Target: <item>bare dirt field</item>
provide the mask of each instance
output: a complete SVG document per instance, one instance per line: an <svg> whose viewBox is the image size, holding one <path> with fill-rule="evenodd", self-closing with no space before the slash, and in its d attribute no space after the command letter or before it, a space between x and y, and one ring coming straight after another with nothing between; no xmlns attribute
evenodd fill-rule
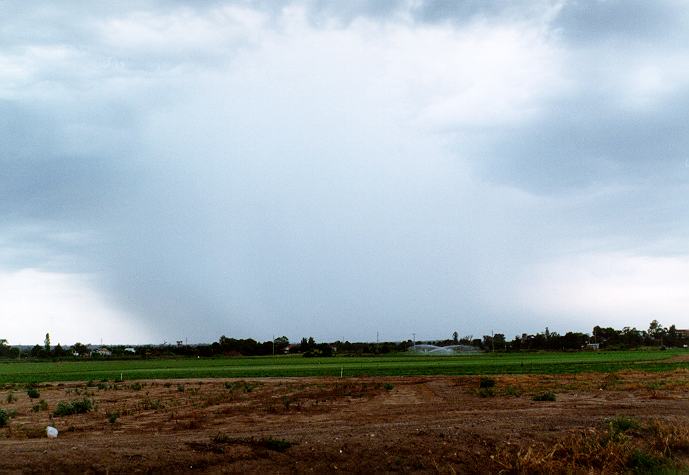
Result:
<svg viewBox="0 0 689 475"><path fill-rule="evenodd" d="M679 370L669 373L640 373L588 374L549 376L500 376L482 380L478 377L399 377L342 379L308 378L233 380L171 380L43 384L35 388L41 395L30 399L24 386L6 386L0 393L0 407L12 416L0 433L0 473L164 473L197 471L205 473L398 472L425 473L596 473L643 472L660 469L686 470L689 459L689 371ZM87 399L94 407L86 413L60 416L53 415L59 404ZM60 430L58 439L47 439L44 428L50 424Z"/></svg>

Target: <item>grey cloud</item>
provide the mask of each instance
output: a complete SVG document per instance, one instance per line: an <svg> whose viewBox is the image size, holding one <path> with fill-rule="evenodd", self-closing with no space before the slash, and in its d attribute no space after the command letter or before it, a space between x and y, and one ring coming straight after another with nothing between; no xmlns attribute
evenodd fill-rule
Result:
<svg viewBox="0 0 689 475"><path fill-rule="evenodd" d="M463 0L459 1L447 0L428 0L416 3L411 9L412 16L416 21L429 23L448 22L459 24L477 20L526 20L536 17L540 17L546 9L553 6L554 2L546 0L527 0L517 1L501 0L489 2L477 0Z"/></svg>
<svg viewBox="0 0 689 475"><path fill-rule="evenodd" d="M498 140L489 142L487 155L492 158L478 163L485 173L501 182L508 182L537 193L600 185L623 183L654 182L660 185L686 181L687 177L682 173L689 143L689 128L686 111L689 104L689 95L666 102L651 111L636 111L620 110L609 104L607 98L579 96L570 101L553 104L548 114L526 127L500 132Z"/></svg>
<svg viewBox="0 0 689 475"><path fill-rule="evenodd" d="M622 49L629 47L630 43L640 43L659 40L674 43L682 37L686 39L688 18L681 3L670 0L663 0L650 2L642 0L580 1L566 1L554 24L566 38L572 41L585 44L599 42L611 41L619 45Z"/></svg>

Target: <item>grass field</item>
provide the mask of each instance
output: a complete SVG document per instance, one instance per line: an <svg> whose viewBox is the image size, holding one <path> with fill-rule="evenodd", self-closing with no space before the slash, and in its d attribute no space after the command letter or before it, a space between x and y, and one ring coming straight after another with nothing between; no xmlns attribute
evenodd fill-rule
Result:
<svg viewBox="0 0 689 475"><path fill-rule="evenodd" d="M99 360L44 362L27 362L7 361L0 364L0 383L24 383L28 382L132 379L243 377L341 376L365 376L510 374L560 374L584 372L610 372L625 369L654 371L689 368L689 361L678 361L675 356L689 354L686 350L674 350L662 351L633 351L557 353L503 353L457 356L424 356L403 354L387 356L316 358L304 358L300 356L156 359L144 360Z"/></svg>

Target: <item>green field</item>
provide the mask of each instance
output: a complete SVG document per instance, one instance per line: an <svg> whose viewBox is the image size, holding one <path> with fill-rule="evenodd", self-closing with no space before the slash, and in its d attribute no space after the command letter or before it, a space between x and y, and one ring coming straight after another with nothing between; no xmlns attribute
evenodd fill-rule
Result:
<svg viewBox="0 0 689 475"><path fill-rule="evenodd" d="M584 372L609 372L627 369L658 371L689 367L689 362L672 360L675 355L688 354L687 350L670 350L664 351L647 350L635 351L552 353L504 353L452 356L427 356L407 354L384 356L317 358L304 358L300 356L155 359L143 360L100 360L41 362L26 362L8 361L0 363L0 383L17 383L58 381L117 380L181 378L223 378L324 376L380 376L425 375L525 374L560 374Z"/></svg>

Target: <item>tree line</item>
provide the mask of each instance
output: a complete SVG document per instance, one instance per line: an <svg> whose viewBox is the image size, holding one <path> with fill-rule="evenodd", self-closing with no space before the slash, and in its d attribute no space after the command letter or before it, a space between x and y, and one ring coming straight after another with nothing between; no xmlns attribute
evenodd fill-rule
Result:
<svg viewBox="0 0 689 475"><path fill-rule="evenodd" d="M549 331L547 327L544 332L533 334L524 334L515 337L510 341L506 340L504 334L487 335L481 340L473 340L472 344L484 350L497 351L551 350L579 350L594 345L602 349L632 349L645 346L668 347L683 347L689 343L689 333L685 330L678 330L674 324L667 328L654 319L647 330L639 330L633 327L625 327L620 330L610 327L595 326L591 334L576 332L568 332L563 335Z"/></svg>
<svg viewBox="0 0 689 475"><path fill-rule="evenodd" d="M303 337L299 343L293 344L284 336L261 342L250 338L244 339L231 338L223 335L215 343L188 345L179 342L175 344L127 346L108 346L105 355L98 352L98 347L77 343L69 347L51 346L49 333L45 335L43 345L36 345L29 349L10 346L6 339L0 339L0 358L20 359L24 358L45 359L118 357L123 358L153 358L182 356L193 357L238 356L259 356L293 354L300 354L306 357L345 355L384 354L406 351L416 344L427 343L440 346L465 345L485 351L507 352L516 351L572 351L595 347L612 350L632 349L644 346L669 347L683 347L689 344L689 332L677 329L674 324L666 328L654 319L647 330L625 327L620 330L610 327L595 326L591 334L576 332L557 333L546 328L542 333L517 335L510 341L501 332L475 339L472 334L460 337L457 330L446 340L386 342L377 343L340 341L317 343L313 337Z"/></svg>

